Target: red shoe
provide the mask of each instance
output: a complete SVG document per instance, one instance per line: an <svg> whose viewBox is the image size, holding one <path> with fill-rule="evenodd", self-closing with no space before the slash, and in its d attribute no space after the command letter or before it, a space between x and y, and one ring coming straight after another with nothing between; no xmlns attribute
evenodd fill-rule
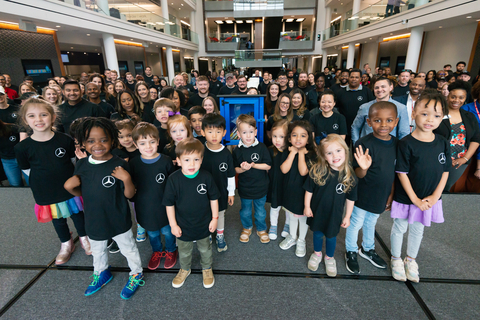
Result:
<svg viewBox="0 0 480 320"><path fill-rule="evenodd" d="M153 253L150 260L148 265L148 269L153 270L157 269L159 267L162 257L165 257L165 252L161 251L159 252L153 252Z"/></svg>
<svg viewBox="0 0 480 320"><path fill-rule="evenodd" d="M177 261L178 250L173 251L175 252L166 252L166 259L164 264L164 268L167 269L174 267Z"/></svg>

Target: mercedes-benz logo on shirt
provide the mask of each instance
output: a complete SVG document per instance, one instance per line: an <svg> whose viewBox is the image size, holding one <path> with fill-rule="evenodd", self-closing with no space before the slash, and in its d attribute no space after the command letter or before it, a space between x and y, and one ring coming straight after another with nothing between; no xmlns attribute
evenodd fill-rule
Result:
<svg viewBox="0 0 480 320"><path fill-rule="evenodd" d="M155 177L156 182L160 184L164 182L165 180L165 175L163 173L159 173L158 175L157 173L156 179Z"/></svg>
<svg viewBox="0 0 480 320"><path fill-rule="evenodd" d="M12 113L11 116L13 118L17 118L17 114L16 113Z"/></svg>
<svg viewBox="0 0 480 320"><path fill-rule="evenodd" d="M334 130L337 130L339 128L338 124L334 124L333 127Z"/></svg>
<svg viewBox="0 0 480 320"><path fill-rule="evenodd" d="M362 101L363 100L363 96L358 96L357 99L358 101Z"/></svg>
<svg viewBox="0 0 480 320"><path fill-rule="evenodd" d="M16 141L16 137L15 136L11 136L10 135L9 140L12 142Z"/></svg>
<svg viewBox="0 0 480 320"><path fill-rule="evenodd" d="M337 194L341 194L344 193L345 187L345 185L340 183L338 185L337 183L336 190Z"/></svg>
<svg viewBox="0 0 480 320"><path fill-rule="evenodd" d="M105 188L109 188L113 186L115 183L115 178L112 176L105 176L102 180L102 184Z"/></svg>
<svg viewBox="0 0 480 320"><path fill-rule="evenodd" d="M260 157L258 153L253 153L251 156L251 160L254 162L257 162L258 161Z"/></svg>
<svg viewBox="0 0 480 320"><path fill-rule="evenodd" d="M446 158L444 153L440 153L438 157L438 160L441 165L442 163L442 165L446 163Z"/></svg>
<svg viewBox="0 0 480 320"><path fill-rule="evenodd" d="M55 150L55 154L58 158L62 158L66 153L66 150L63 148L60 147Z"/></svg>
<svg viewBox="0 0 480 320"><path fill-rule="evenodd" d="M228 167L228 165L224 162L223 162L219 165L219 169L222 173L223 172L227 171Z"/></svg>
<svg viewBox="0 0 480 320"><path fill-rule="evenodd" d="M207 190L206 189L206 185L204 184L199 184L197 187L197 192L200 194L206 194Z"/></svg>

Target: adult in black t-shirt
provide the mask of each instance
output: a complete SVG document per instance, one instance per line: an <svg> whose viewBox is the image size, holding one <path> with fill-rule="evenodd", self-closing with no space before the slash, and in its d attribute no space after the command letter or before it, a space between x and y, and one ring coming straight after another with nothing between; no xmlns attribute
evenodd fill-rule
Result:
<svg viewBox="0 0 480 320"><path fill-rule="evenodd" d="M245 76L241 75L237 78L237 87L232 93L232 95L246 95L248 90L247 85L247 80Z"/></svg>
<svg viewBox="0 0 480 320"><path fill-rule="evenodd" d="M7 95L5 94L1 94L0 92L0 120L4 122L5 123L17 123L19 119L19 113L20 105L15 104L11 104L7 102Z"/></svg>
<svg viewBox="0 0 480 320"><path fill-rule="evenodd" d="M258 89L261 95L262 94L266 94L268 85L271 83L271 75L268 71L264 71L263 74L263 81L259 83Z"/></svg>
<svg viewBox="0 0 480 320"><path fill-rule="evenodd" d="M298 79L298 83L297 87L303 91L305 93L311 90L311 87L308 80L308 73L304 72L301 72L299 75Z"/></svg>
<svg viewBox="0 0 480 320"><path fill-rule="evenodd" d="M95 83L91 82L85 86L86 95L88 100L88 101L93 103L97 105L102 109L108 119L115 111L115 110L113 106L101 100L100 95L100 88Z"/></svg>
<svg viewBox="0 0 480 320"><path fill-rule="evenodd" d="M334 83L331 84L330 89L337 95L338 95L337 91L341 91L341 89L346 88L348 84L349 80L349 71L347 70L342 70L339 77L339 83L335 83L335 80L333 81Z"/></svg>
<svg viewBox="0 0 480 320"><path fill-rule="evenodd" d="M222 82L220 82L217 78L217 74L214 70L214 72L212 72L212 79L209 83L209 92L215 95L218 95L218 93L223 86Z"/></svg>
<svg viewBox="0 0 480 320"><path fill-rule="evenodd" d="M344 139L347 134L347 130L346 121L344 116L338 113L332 111L326 114L323 112L318 113L311 117L309 121L312 125L314 129L313 131L316 143L318 144L322 139L326 138L328 134L336 134L341 135Z"/></svg>
<svg viewBox="0 0 480 320"><path fill-rule="evenodd" d="M145 69L144 76L143 74L144 79L144 83L145 81L150 87L154 85L152 70L150 66L147 66Z"/></svg>
<svg viewBox="0 0 480 320"><path fill-rule="evenodd" d="M132 74L133 73L127 72L125 75L125 84L128 89L132 92L135 92L135 89L136 81Z"/></svg>
<svg viewBox="0 0 480 320"><path fill-rule="evenodd" d="M190 95L189 102L192 106L195 106L202 105L204 99L208 96L214 98L218 106L218 101L215 95L209 92L209 81L207 77L203 76L199 76L196 81L196 85L198 90L198 93Z"/></svg>
<svg viewBox="0 0 480 320"><path fill-rule="evenodd" d="M398 78L398 82L394 89L392 93L392 96L400 96L405 95L409 93L409 89L410 73L409 71L403 71L399 74Z"/></svg>
<svg viewBox="0 0 480 320"><path fill-rule="evenodd" d="M235 78L233 74L232 73L228 73L226 76L226 85L224 86L220 89L218 94L221 95L230 95L236 88L235 82Z"/></svg>
<svg viewBox="0 0 480 320"><path fill-rule="evenodd" d="M318 102L318 97L324 92L325 88L325 81L326 83L325 77L323 74L319 74L315 76L315 89L313 90L309 90L309 91L305 93L307 101L307 106L309 110L313 110L318 108L319 107Z"/></svg>
<svg viewBox="0 0 480 320"><path fill-rule="evenodd" d="M279 83L280 87L280 93L290 93L290 92L292 89L288 87L288 80L287 75L283 72L279 72L279 73L277 76L277 82Z"/></svg>

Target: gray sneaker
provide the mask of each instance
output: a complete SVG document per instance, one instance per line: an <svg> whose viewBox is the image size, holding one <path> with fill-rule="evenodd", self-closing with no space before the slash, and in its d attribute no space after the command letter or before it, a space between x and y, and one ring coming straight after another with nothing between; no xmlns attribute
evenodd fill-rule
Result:
<svg viewBox="0 0 480 320"><path fill-rule="evenodd" d="M405 282L407 278L406 276L404 262L400 259L395 259L391 258L392 277L395 279L399 281Z"/></svg>
<svg viewBox="0 0 480 320"><path fill-rule="evenodd" d="M336 261L333 257L332 258L323 260L325 261L326 272L329 277L336 277L337 273Z"/></svg>
<svg viewBox="0 0 480 320"><path fill-rule="evenodd" d="M407 279L412 282L418 283L420 279L419 278L418 264L417 264L415 260L411 260L411 261L406 258L404 260L405 272Z"/></svg>
<svg viewBox="0 0 480 320"><path fill-rule="evenodd" d="M304 257L306 254L306 244L305 240L297 240L296 249L295 253L297 257Z"/></svg>
<svg viewBox="0 0 480 320"><path fill-rule="evenodd" d="M318 256L317 256L316 252L312 253L308 262L307 268L312 271L317 271L319 265L322 259L322 255Z"/></svg>
<svg viewBox="0 0 480 320"><path fill-rule="evenodd" d="M280 248L284 250L287 250L293 246L296 245L296 239L292 238L290 234L288 234L286 238L279 244Z"/></svg>
<svg viewBox="0 0 480 320"><path fill-rule="evenodd" d="M289 235L289 224L285 224L285 225L282 232L281 231L281 235L284 239L285 238Z"/></svg>

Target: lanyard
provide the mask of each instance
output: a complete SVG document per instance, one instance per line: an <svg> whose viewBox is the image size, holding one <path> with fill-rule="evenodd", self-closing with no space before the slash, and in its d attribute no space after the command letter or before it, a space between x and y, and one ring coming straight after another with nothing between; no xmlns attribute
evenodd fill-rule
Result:
<svg viewBox="0 0 480 320"><path fill-rule="evenodd" d="M476 110L477 116L480 122L480 113L478 107L477 109L476 101L474 101L474 105Z"/></svg>

